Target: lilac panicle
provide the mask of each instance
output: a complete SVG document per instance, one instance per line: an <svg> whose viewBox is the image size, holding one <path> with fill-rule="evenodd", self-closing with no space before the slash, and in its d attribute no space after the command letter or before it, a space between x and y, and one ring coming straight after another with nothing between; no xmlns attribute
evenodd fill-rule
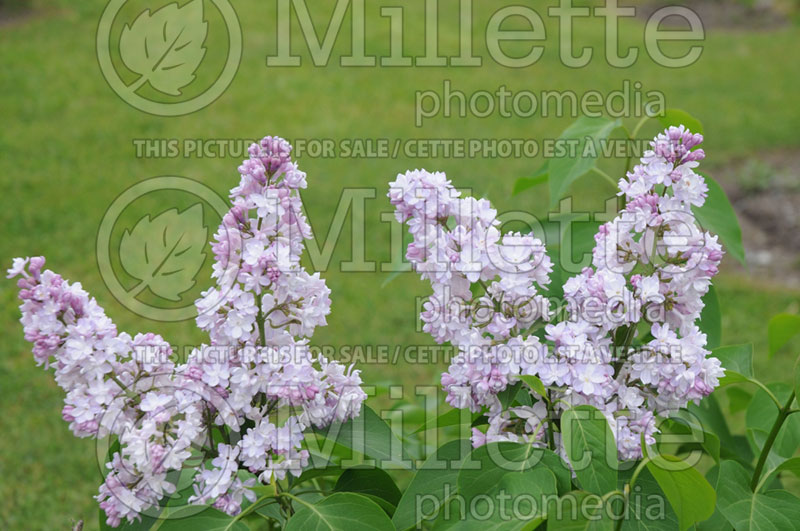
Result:
<svg viewBox="0 0 800 531"><path fill-rule="evenodd" d="M299 189L307 187L306 176L291 159L291 146L279 137L267 137L249 148L249 158L239 167L240 183L231 190L231 210L225 215L212 243L215 260L212 275L216 282L197 302L197 325L209 333L209 344L195 349L184 364L174 364L170 345L156 334L122 334L78 282L71 284L44 267L44 257L16 258L7 276L17 277L25 338L32 343L35 362L54 370L56 382L67 393L62 414L76 437L116 437L120 444L105 466L110 470L96 497L111 526L136 519L176 490L167 473L184 469L194 447L201 447L214 458L197 470L190 503L209 504L232 515L240 512L243 499L255 500L252 486L299 474L310 458L303 446L304 430L357 417L365 397L359 371L310 352L308 340L316 327L325 325L330 308L330 291L318 273L310 274L300 264L305 240L313 236L302 210ZM212 431L223 428L235 435L229 444L213 444ZM250 473L244 480L240 470Z"/></svg>
<svg viewBox="0 0 800 531"><path fill-rule="evenodd" d="M413 239L405 255L422 278L430 281L433 293L422 307L424 330L438 342L450 342L459 350L441 381L451 406L486 412L489 418L487 431L473 430L474 446L496 441L523 441L545 446L549 418L557 417L568 407L588 403L603 412L615 435L621 459L641 457L641 437L652 444L658 416L665 416L712 393L724 371L706 348L707 337L697 327L703 301L724 253L715 236L699 228L691 209L703 205L708 189L702 176L694 171L705 152L697 148L703 138L682 126L669 128L655 138L637 166L618 183L627 203L615 218L598 229L591 265L562 285L568 314L559 322L539 290L548 285L552 266L541 241L529 234L500 234L495 212L485 199L462 198L444 174L417 170L398 175L388 194L399 221L407 223ZM502 407L498 395L525 375L535 375L550 389L548 400L536 395L532 406ZM562 452L558 432L553 440ZM532 332L543 327L543 336Z"/></svg>

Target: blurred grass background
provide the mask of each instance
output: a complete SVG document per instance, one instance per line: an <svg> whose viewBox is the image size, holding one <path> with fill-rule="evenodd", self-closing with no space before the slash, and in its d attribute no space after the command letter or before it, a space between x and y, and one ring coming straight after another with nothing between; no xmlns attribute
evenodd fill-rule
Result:
<svg viewBox="0 0 800 531"><path fill-rule="evenodd" d="M346 18L328 68L313 68L295 22L292 34L304 64L301 68L266 68L266 55L275 53L275 2L234 1L244 36L243 56L236 78L222 96L209 107L184 117L163 118L145 114L125 104L108 86L100 72L95 51L95 34L105 1L32 0L29 10L4 11L0 24L0 227L0 263L9 264L12 257L45 254L49 267L85 285L123 331L158 331L174 344L197 344L205 339L192 322L170 323L147 322L119 305L100 279L95 256L95 235L105 210L126 187L156 175L183 175L205 183L224 196L238 181L236 158L135 158L133 138L258 138L267 134L298 138L555 138L573 118L526 118L434 118L421 129L414 127L414 95L416 90L441 90L445 79L467 94L477 90L575 90L618 91L624 80L642 81L643 91L662 90L668 106L682 108L699 118L706 128L706 169L729 168L733 161L759 160L765 152L800 150L799 54L800 28L789 23L763 32L709 27L701 59L691 67L674 70L656 66L643 50L643 21L623 18L620 25L622 48L638 46L640 58L632 68L612 69L603 60L603 20L592 18L576 20L576 43L594 48L595 58L585 69L568 69L558 62L557 21L545 15L547 3L530 3L544 17L548 32L545 55L536 65L515 71L498 65L486 53L483 29L495 6L475 1L475 53L484 57L482 68L341 68L337 58L349 52L350 21ZM86 529L95 529L97 509L93 498L100 478L92 441L74 439L60 417L62 394L47 373L34 366L19 325L15 286L9 280L0 282L0 309L3 343L0 358L0 529L64 529L75 519L86 519ZM542 161L526 159L300 159L301 168L308 173L309 187L302 197L321 245L344 187L376 187L378 199L367 202L366 258L380 263L389 261L389 224L381 222L381 213L391 210L384 196L388 180L410 167L444 170L456 185L491 199L500 212L516 208L542 215L547 211L545 186L511 198L514 179L531 174ZM350 259L350 236L346 230L336 246L330 268L322 272L334 294L329 326L318 330L312 342L322 345L432 345L428 335L416 332L415 297L425 295L428 288L408 273L381 287L388 273L342 273L339 264ZM766 323L775 312L799 312L800 292L778 277L751 274L729 263L716 282L723 312L723 343L754 342L757 354L756 373L766 381L789 381L796 342L770 362L766 358ZM366 382L436 383L444 364L363 365ZM458 55L458 1L441 1L439 18L441 54ZM388 19L379 17L378 3L368 3L366 33L368 54L388 55ZM406 55L424 54L423 2L405 5ZM598 210L613 192L602 180L585 177L575 186L575 207ZM327 1L310 7L320 35L324 31L335 2ZM624 160L602 161L604 170L619 176ZM213 39L206 43L211 52L224 44ZM650 125L641 134L649 137L658 127Z"/></svg>

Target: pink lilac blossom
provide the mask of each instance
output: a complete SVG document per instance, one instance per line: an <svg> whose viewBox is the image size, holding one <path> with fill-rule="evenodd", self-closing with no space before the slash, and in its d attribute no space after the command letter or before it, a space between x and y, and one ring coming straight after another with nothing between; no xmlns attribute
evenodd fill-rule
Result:
<svg viewBox="0 0 800 531"><path fill-rule="evenodd" d="M627 202L616 218L600 227L592 254L592 265L563 284L567 313L559 323L539 290L548 286L552 265L542 242L530 235L500 234L495 211L485 199L462 198L444 174L417 170L398 175L388 194L399 221L407 223L413 239L405 255L422 278L430 281L433 292L420 313L425 329L437 342L450 342L459 350L441 381L451 406L488 413L488 430L473 429L474 446L496 441L522 441L544 445L549 416L557 417L569 406L589 404L603 412L615 436L621 459L641 457L641 437L652 444L658 418L709 395L724 370L706 348L706 337L697 326L705 295L724 253L715 236L700 229L690 208L703 206L708 188L695 169L705 153L696 147L703 139L682 126L669 128L655 138L637 166L618 184ZM504 408L498 395L525 375L535 375L548 387L553 411L547 412L544 398L535 395L531 406Z"/></svg>
<svg viewBox="0 0 800 531"><path fill-rule="evenodd" d="M239 167L241 181L231 192L232 209L225 215L213 242L215 284L196 302L198 326L209 333L209 344L195 349L183 365L171 362L172 348L157 334L122 334L78 282L71 284L49 270L43 271L44 257L14 259L8 278L17 277L25 338L32 343L36 364L54 368L56 381L67 394L62 414L76 437L116 437L120 446L105 466L110 470L96 497L111 526L135 520L176 490L168 472L183 469L194 448L202 448L214 458L197 470L190 503L209 504L232 515L239 513L243 499L255 500L252 486L285 478L287 473L299 475L310 457L303 447L304 430L357 417L365 397L359 371L311 353L307 342L316 327L325 325L330 308L330 291L318 274L309 274L300 264L305 239L313 236L303 213L299 189L306 187L306 176L290 158L291 146L282 138L268 137L250 147L248 159ZM212 431L224 427L232 435L230 444L213 444Z"/></svg>

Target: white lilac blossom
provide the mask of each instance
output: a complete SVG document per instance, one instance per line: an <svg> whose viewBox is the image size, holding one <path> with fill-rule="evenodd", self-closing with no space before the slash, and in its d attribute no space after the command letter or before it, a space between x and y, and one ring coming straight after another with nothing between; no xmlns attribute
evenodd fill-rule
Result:
<svg viewBox="0 0 800 531"><path fill-rule="evenodd" d="M365 397L358 370L310 353L308 341L316 326L325 325L330 306L329 290L318 274L309 274L300 264L305 240L313 235L304 215L299 190L306 187L306 176L290 158L291 146L282 138L268 137L250 147L249 157L239 168L240 184L231 191L232 208L224 217L213 241L215 285L196 302L198 326L209 333L210 343L195 349L183 365L171 361L172 348L157 334L121 334L94 299L77 283L71 284L49 270L43 272L44 258L15 259L7 276L18 277L25 338L32 343L36 364L54 368L56 381L67 394L62 414L76 436L102 438L115 435L120 445L105 466L110 470L96 497L111 526L134 520L175 491L175 474L199 448L210 458L196 473L190 503L209 504L232 515L240 512L243 499L255 500L252 486L285 478L288 472L298 476L310 457L303 447L303 430L357 417ZM227 427L228 444L214 443L214 434Z"/></svg>
<svg viewBox="0 0 800 531"><path fill-rule="evenodd" d="M399 222L406 222L413 237L405 255L417 272L431 283L433 292L420 313L425 329L438 342L449 342L459 350L441 381L451 406L488 413L488 430L473 429L474 446L496 441L522 441L545 445L549 418L557 418L567 407L588 403L603 412L615 434L621 459L641 457L641 437L652 444L658 418L711 394L724 370L706 348L706 337L697 326L705 295L724 253L715 236L699 228L690 208L704 205L707 188L702 177L693 170L705 154L696 147L703 139L682 127L670 127L654 139L638 165L618 185L627 205L597 232L592 265L563 284L566 314L559 323L539 290L547 286L552 266L542 242L530 235L500 234L495 211L485 199L462 198L444 174L417 170L398 175L388 194ZM534 394L533 406L503 408L499 395L524 375L536 375L549 389L549 400Z"/></svg>

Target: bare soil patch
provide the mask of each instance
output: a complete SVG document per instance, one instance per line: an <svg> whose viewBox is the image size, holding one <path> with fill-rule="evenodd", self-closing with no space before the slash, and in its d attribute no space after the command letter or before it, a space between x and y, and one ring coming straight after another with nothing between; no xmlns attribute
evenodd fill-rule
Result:
<svg viewBox="0 0 800 531"><path fill-rule="evenodd" d="M724 29L731 29L761 31L773 29L789 24L790 20L779 1L771 0L756 0L750 5L742 0L699 0L685 1L656 0L641 3L637 8L637 15L643 19L647 19L656 11L661 8L674 5L683 5L696 13L702 22L706 30L719 28ZM664 24L669 24L673 18L676 25L686 25L685 21L677 17L670 17L664 20Z"/></svg>
<svg viewBox="0 0 800 531"><path fill-rule="evenodd" d="M800 287L800 149L767 152L757 160L751 159L734 160L716 169L715 174L726 191L739 217L750 272L766 276L771 281L793 287Z"/></svg>
<svg viewBox="0 0 800 531"><path fill-rule="evenodd" d="M5 27L23 22L31 18L35 15L36 11L32 9L29 2L25 0L0 0L0 27Z"/></svg>

